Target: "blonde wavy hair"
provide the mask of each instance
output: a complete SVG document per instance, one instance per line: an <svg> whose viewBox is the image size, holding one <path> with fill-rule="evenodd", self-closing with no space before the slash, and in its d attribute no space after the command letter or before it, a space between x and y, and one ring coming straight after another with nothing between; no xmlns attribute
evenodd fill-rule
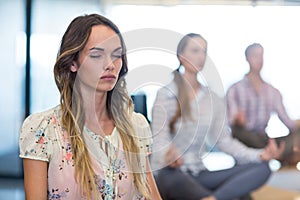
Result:
<svg viewBox="0 0 300 200"><path fill-rule="evenodd" d="M122 56L122 67L119 76L118 82L112 91L108 91L106 105L110 119L112 119L119 133L123 143L123 148L125 152L127 164L129 169L133 174L133 181L138 192L142 194L144 197L149 198L150 190L145 177L142 172L139 148L135 136L135 132L131 120L131 115L133 111L133 103L127 92L124 76L128 72L125 44L119 30L115 24L108 19L98 14L91 14L77 17L71 22L63 36L54 69L54 75L57 86L60 92L60 101L62 113L62 124L69 134L72 147L73 158L75 167L75 179L88 199L92 199L98 195L94 178L95 174L92 166L90 157L83 138L82 133L85 121L84 114L82 107L82 99L79 88L75 84L76 76L76 72L71 72L70 67L74 61L77 61L79 53L85 46L90 35L92 27L96 25L104 25L110 28L116 32L120 39L123 51Z"/></svg>

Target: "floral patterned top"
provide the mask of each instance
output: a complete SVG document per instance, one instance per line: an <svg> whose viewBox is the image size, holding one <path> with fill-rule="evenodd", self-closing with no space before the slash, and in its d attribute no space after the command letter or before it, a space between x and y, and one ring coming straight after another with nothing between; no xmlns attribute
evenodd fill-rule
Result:
<svg viewBox="0 0 300 200"><path fill-rule="evenodd" d="M75 171L71 145L69 135L61 125L61 114L60 105L47 111L30 115L24 122L22 128L19 142L20 150L20 157L25 158L44 161L48 162L48 199L70 200L81 199L86 199L76 182L74 176ZM133 183L132 174L129 172L126 161L121 138L117 129L115 127L111 135L103 137L95 134L86 127L84 127L83 135L87 148L89 151L95 175L93 180L96 184L99 193L103 200L118 199L122 200L139 199L144 199L136 190ZM151 152L152 140L152 135L147 121L141 114L133 113L132 120L138 140L138 144L140 148L140 156L142 168L142 172L146 177L146 156Z"/></svg>

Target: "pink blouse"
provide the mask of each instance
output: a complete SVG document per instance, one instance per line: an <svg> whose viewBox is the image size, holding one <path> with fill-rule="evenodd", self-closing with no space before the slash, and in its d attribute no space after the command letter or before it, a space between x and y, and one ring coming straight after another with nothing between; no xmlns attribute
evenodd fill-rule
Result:
<svg viewBox="0 0 300 200"><path fill-rule="evenodd" d="M61 116L60 105L47 111L31 115L24 121L19 141L20 151L20 157L48 162L48 199L70 200L81 199L86 199L75 180L74 175L75 170L72 155L72 149L68 133L61 125ZM132 173L128 168L125 158L122 141L118 131L115 127L111 135L103 137L95 134L86 127L84 127L83 135L87 148L89 151L93 168L95 173L94 180L101 198L107 200L118 199L122 200L135 199L145 199L137 192L133 182ZM132 120L137 136L138 144L140 148L140 156L142 168L142 172L146 179L146 156L150 153L152 144L152 135L147 121L141 114L133 113Z"/></svg>

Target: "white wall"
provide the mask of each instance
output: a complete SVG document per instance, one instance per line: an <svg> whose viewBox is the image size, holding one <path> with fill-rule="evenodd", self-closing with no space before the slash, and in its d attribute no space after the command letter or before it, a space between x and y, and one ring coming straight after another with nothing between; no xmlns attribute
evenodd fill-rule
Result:
<svg viewBox="0 0 300 200"><path fill-rule="evenodd" d="M299 75L300 69L299 49L300 43L300 29L298 25L298 19L300 19L300 7L284 6L260 6L256 7L248 6L225 6L191 5L165 7L161 6L121 6L111 7L107 12L107 16L115 22L120 28L124 32L132 31L136 29L150 28L165 29L179 33L184 34L191 32L199 33L207 39L208 43L208 53L220 76L225 91L234 82L242 78L249 68L245 60L244 51L247 46L252 43L257 42L261 43L265 49L264 66L262 74L265 79L279 89L282 93L287 110L292 118L300 118L300 92L298 92L297 87L300 83ZM178 65L176 56L171 53L167 56L163 56L165 52L158 55L145 53L144 57L140 51L138 56L129 55L129 68L139 67L139 64L144 62L156 64L159 59L163 61L161 64L174 70Z"/></svg>

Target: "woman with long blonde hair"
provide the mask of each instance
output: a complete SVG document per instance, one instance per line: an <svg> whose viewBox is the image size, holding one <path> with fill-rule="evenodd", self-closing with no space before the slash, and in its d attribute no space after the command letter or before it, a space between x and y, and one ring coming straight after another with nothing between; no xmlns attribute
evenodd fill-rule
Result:
<svg viewBox="0 0 300 200"><path fill-rule="evenodd" d="M150 128L145 118L140 114L133 112L133 103L127 92L124 76L128 72L125 44L118 28L108 18L95 14L76 17L71 23L63 36L54 69L54 75L57 86L60 92L60 105L44 112L32 114L24 121L20 137L20 156L23 160L24 166L24 185L27 200L56 199L144 199L160 199L150 168L147 157L150 153L152 141Z"/></svg>

